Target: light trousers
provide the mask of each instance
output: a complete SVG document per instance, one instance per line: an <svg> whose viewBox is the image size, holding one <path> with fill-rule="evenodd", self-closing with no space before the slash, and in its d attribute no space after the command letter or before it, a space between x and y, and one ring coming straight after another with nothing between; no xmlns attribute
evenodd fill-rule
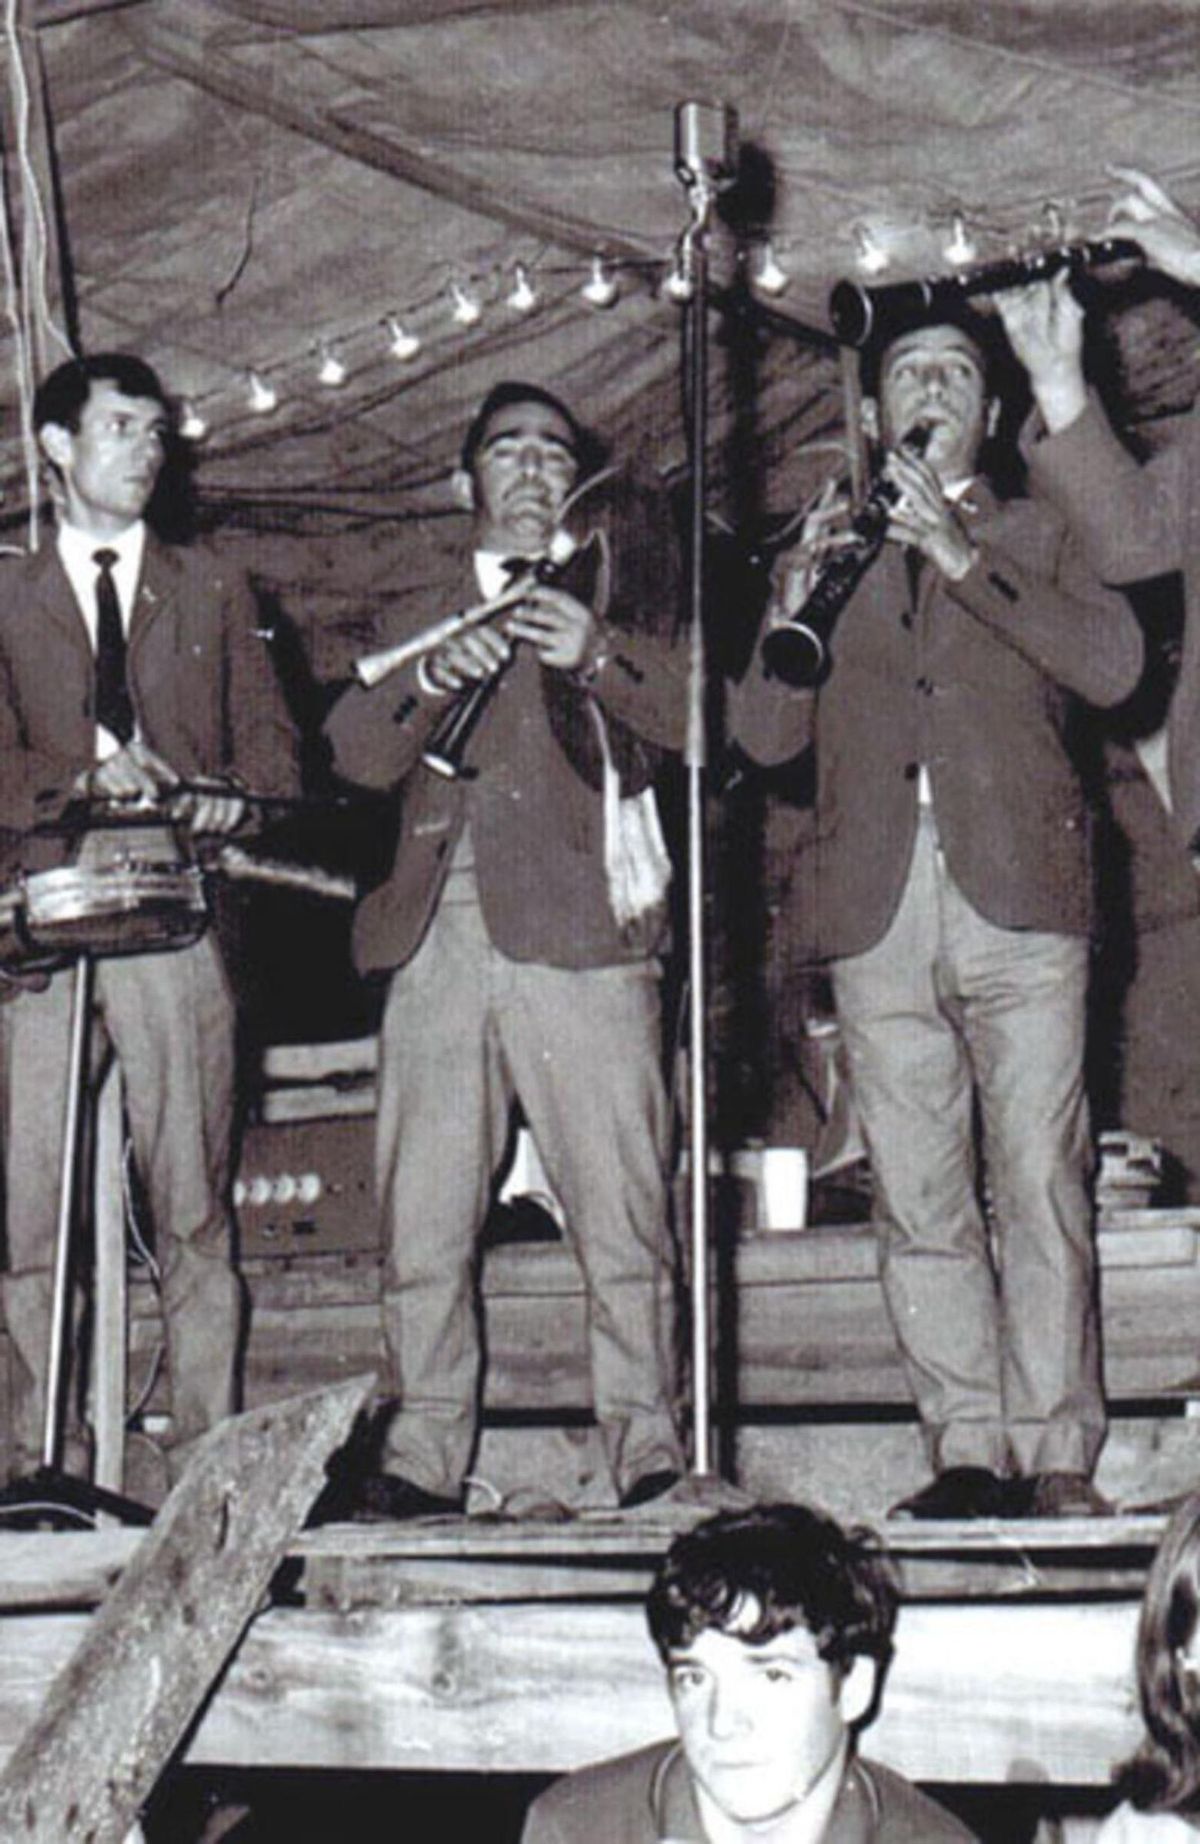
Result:
<svg viewBox="0 0 1200 1844"><path fill-rule="evenodd" d="M561 1203L585 1283L594 1410L618 1492L648 1471L683 1468L672 1408L666 1167L667 1111L660 1066L658 970L648 962L575 971L510 960L494 950L474 895L468 900L444 900L418 953L393 976L381 1028L376 1175L385 1233L384 1327L397 1410L386 1435L385 1465L430 1491L451 1497L459 1492L475 1445L481 1355L475 1293L476 1245L506 1142L512 1103L518 1096L551 1185Z"/></svg>
<svg viewBox="0 0 1200 1844"><path fill-rule="evenodd" d="M1089 1183L1092 1154L1083 1073L1088 944L1077 937L995 927L969 904L947 872L930 811L924 811L904 896L887 934L870 951L833 964L834 991L875 1180L882 1285L935 1469L978 1464L999 1472L1090 1471L1104 1436L1105 1416L1100 1377L1095 1262ZM979 1146L989 1205L986 1217L980 1202Z"/></svg>
<svg viewBox="0 0 1200 1844"><path fill-rule="evenodd" d="M231 1265L231 1222L228 1209L235 1072L233 1002L215 944L209 935L186 948L96 962L90 1060L94 1079L114 1053L120 1066L134 1160L147 1191L161 1276L173 1446L191 1441L233 1410L242 1294ZM46 991L24 993L0 1007L0 1091L3 1103L7 1262L0 1294L15 1355L13 1430L18 1465L23 1468L40 1451L74 975L71 969L54 975Z"/></svg>

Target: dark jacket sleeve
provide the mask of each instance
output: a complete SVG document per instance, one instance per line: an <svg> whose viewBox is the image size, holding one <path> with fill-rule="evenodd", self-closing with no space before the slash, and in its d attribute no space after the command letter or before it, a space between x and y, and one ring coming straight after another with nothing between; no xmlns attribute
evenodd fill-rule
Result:
<svg viewBox="0 0 1200 1844"><path fill-rule="evenodd" d="M222 769L236 775L243 785L255 792L287 797L299 789L299 742L261 623L259 606L246 577L238 570L222 577L225 660L225 713Z"/></svg>
<svg viewBox="0 0 1200 1844"><path fill-rule="evenodd" d="M944 584L947 595L1019 651L1050 679L1092 705L1110 708L1133 693L1143 666L1143 644L1140 626L1122 595L1102 588L1063 527L1054 545L1050 571L1031 570L1013 548L999 548L984 533L978 557L964 578Z"/></svg>
<svg viewBox="0 0 1200 1844"><path fill-rule="evenodd" d="M1139 463L1118 440L1095 401L1091 399L1083 413L1063 431L1044 435L1032 444L1029 455L1030 483L1059 510L1071 527L1097 574L1106 582L1126 584L1182 567L1186 523L1187 441L1196 442L1195 418L1189 438L1171 444L1147 464Z"/></svg>

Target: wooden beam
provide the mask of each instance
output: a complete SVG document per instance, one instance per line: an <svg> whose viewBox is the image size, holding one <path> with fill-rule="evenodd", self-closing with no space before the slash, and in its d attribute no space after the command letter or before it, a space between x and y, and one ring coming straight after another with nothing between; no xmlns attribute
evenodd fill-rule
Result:
<svg viewBox="0 0 1200 1844"><path fill-rule="evenodd" d="M183 1477L77 1648L48 1686L44 1705L15 1748L0 1777L0 1837L50 1844L87 1839L90 1844L121 1844L171 1752L177 1745L260 1601L288 1543L322 1485L327 1456L344 1441L374 1379L362 1379L228 1420L207 1434Z"/></svg>
<svg viewBox="0 0 1200 1844"><path fill-rule="evenodd" d="M556 1603L495 1608L424 1608L344 1613L277 1608L256 1619L187 1751L190 1765L514 1772L558 1772L670 1733L670 1710L640 1607ZM864 1750L912 1777L934 1781L1106 1785L1112 1765L1130 1751L1139 1733L1131 1675L1136 1602L1086 1605L966 1605L905 1607L900 1617L896 1660L885 1691L883 1713L865 1736ZM0 1749L10 1743L50 1675L87 1629L83 1615L0 1620Z"/></svg>

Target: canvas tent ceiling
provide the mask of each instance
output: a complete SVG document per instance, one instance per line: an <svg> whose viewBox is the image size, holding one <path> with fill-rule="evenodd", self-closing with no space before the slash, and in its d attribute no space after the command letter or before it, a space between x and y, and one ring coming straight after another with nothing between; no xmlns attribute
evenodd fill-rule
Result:
<svg viewBox="0 0 1200 1844"><path fill-rule="evenodd" d="M657 291L687 213L670 155L674 106L686 98L719 98L736 106L751 178L738 197L751 269L765 232L792 279L774 307L794 328L713 344L714 490L751 455L762 504L787 506L812 453L824 468L842 418L838 368L824 332L830 283L855 269L854 226L865 224L894 248L895 272L922 273L938 261L953 211L960 210L985 255L1045 234L1047 200L1082 235L1101 228L1111 191L1104 164L1131 161L1157 172L1186 205L1200 207L1200 68L1194 0L635 0L6 0L6 174L15 239L57 195L66 301L56 308L54 248L46 277L54 315L84 347L129 346L146 355L209 422L199 475L206 498L236 526L251 526L283 583L298 581L284 537L306 540L305 588L314 588L314 554L349 527L448 511L447 471L470 406L496 375L532 376L565 393L586 419L663 470L680 467L679 309ZM1193 326L1175 302L1156 296L1127 316L1124 343L1133 399L1142 411L1178 406L1194 394ZM14 339L0 356L0 482L14 518L25 498ZM599 312L578 295L595 250L624 262L620 302ZM39 165L36 105L28 137L21 134L21 77L43 93L52 170ZM540 299L526 315L505 305L516 261L527 265ZM457 327L447 306L452 283L471 289L484 308L476 327ZM739 239L723 227L711 240L718 281L735 281ZM421 334L421 353L404 364L388 351L387 316ZM246 405L250 366L279 391L278 409L256 416ZM348 368L337 389L316 383L318 344L328 342Z"/></svg>

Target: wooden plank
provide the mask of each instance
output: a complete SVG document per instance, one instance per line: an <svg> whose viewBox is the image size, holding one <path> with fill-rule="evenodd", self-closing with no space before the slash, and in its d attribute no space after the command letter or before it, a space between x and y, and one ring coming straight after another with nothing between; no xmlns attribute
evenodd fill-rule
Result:
<svg viewBox="0 0 1200 1844"><path fill-rule="evenodd" d="M550 1771L574 1766L670 1732L669 1709L640 1608L575 1606L412 1610L354 1619L353 1679L348 1683L337 1618L329 1628L304 1627L303 1651L290 1650L274 1614L255 1627L255 1649L238 1657L228 1687L245 1718L231 1735L220 1700L200 1733L192 1758L239 1749L238 1760L271 1760L280 1710L292 1715L286 1747L313 1764L499 1771ZM1137 1732L1127 1687L1134 1615L1133 1607L1062 1608L906 1608L883 1718L870 1735L869 1749L902 1771L923 1779L1100 1783ZM370 1687L370 1719L352 1694L353 1684Z"/></svg>
<svg viewBox="0 0 1200 1844"><path fill-rule="evenodd" d="M325 1459L346 1437L374 1379L362 1380L230 1419L210 1432L75 1652L51 1683L43 1707L8 1759L0 1780L0 1836L47 1844L87 1838L90 1844L121 1844L170 1752L175 1748L258 1603L287 1545L323 1483Z"/></svg>
<svg viewBox="0 0 1200 1844"><path fill-rule="evenodd" d="M92 1531L62 1531L49 1542L42 1532L7 1532L0 1535L0 1610L7 1612L21 1608L92 1607L102 1601L145 1537L143 1528L113 1527Z"/></svg>
<svg viewBox="0 0 1200 1844"><path fill-rule="evenodd" d="M670 1710L640 1607L554 1604L497 1608L402 1609L349 1615L276 1608L256 1619L189 1747L188 1762L256 1767L523 1772L560 1771L670 1733ZM866 1751L912 1777L929 1780L1104 1785L1139 1733L1130 1676L1137 1605L1132 1602L1081 1606L922 1606L904 1608L882 1715L866 1736ZM49 1666L79 1640L83 1616L59 1616L57 1622L22 1617L0 1623L0 1747L10 1738L44 1683Z"/></svg>

